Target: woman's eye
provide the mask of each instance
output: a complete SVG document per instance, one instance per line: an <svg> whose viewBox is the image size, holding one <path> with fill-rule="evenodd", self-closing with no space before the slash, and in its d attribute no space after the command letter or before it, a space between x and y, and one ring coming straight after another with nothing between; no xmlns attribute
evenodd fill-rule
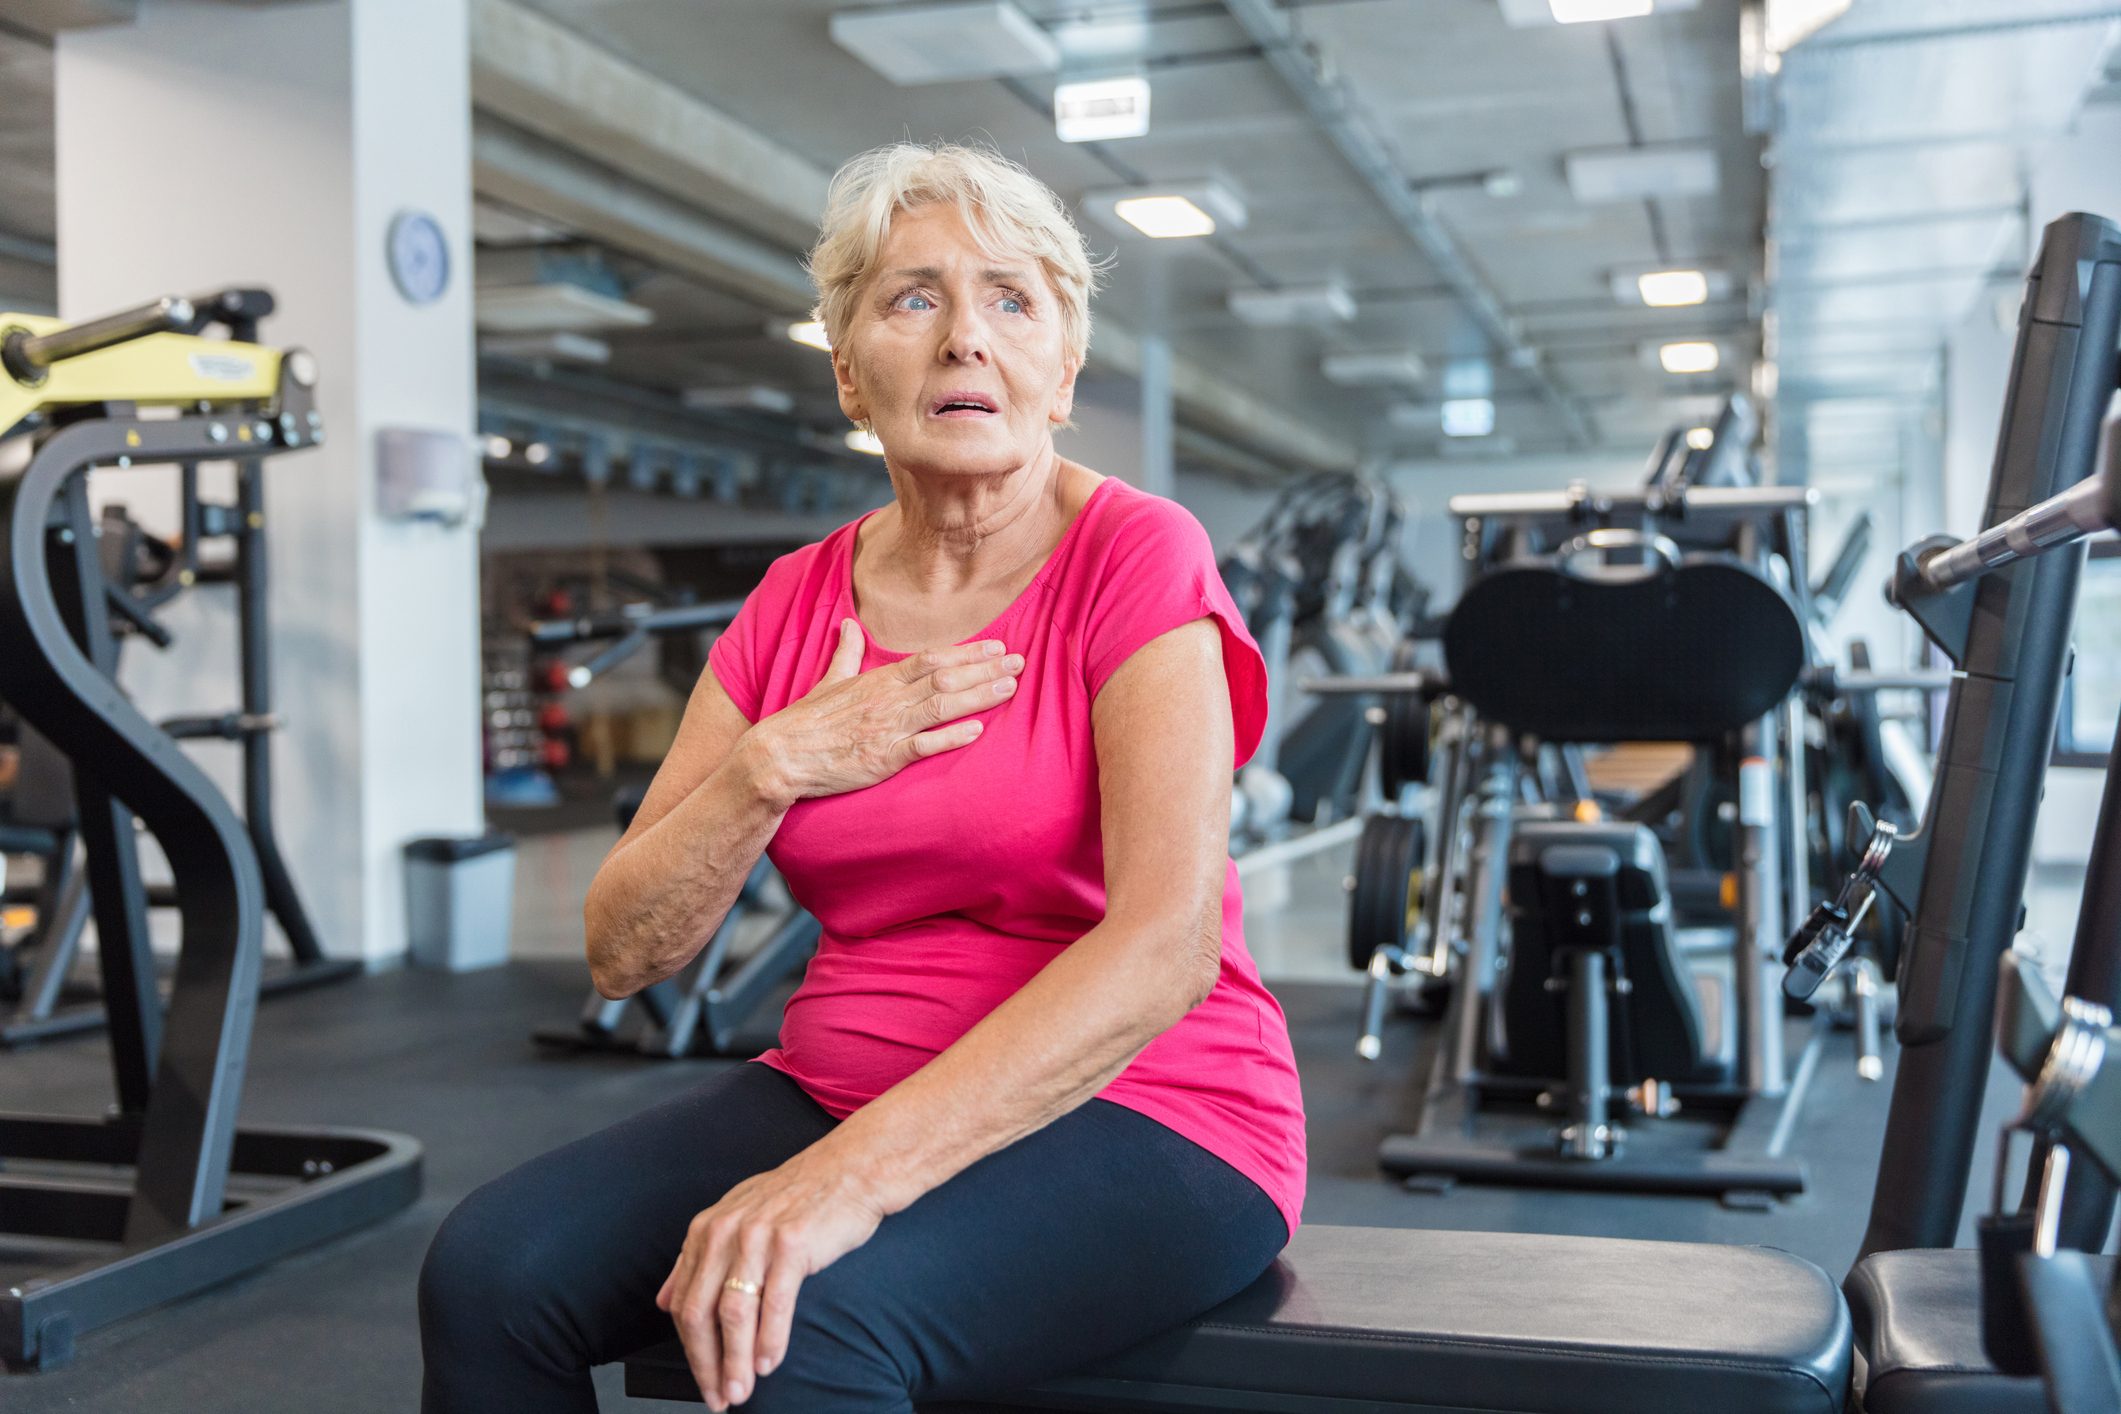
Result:
<svg viewBox="0 0 2121 1414"><path fill-rule="evenodd" d="M1005 295L1001 302L1004 309L1011 313L1024 313L1026 309L1025 303L1020 297L1013 295Z"/></svg>
<svg viewBox="0 0 2121 1414"><path fill-rule="evenodd" d="M916 293L909 293L901 298L900 304L902 308L921 310L931 309L933 306L926 296Z"/></svg>

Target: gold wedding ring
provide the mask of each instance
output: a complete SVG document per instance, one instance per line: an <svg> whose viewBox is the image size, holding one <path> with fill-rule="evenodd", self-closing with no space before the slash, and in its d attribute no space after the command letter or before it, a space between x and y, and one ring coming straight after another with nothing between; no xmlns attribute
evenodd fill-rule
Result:
<svg viewBox="0 0 2121 1414"><path fill-rule="evenodd" d="M737 1291L750 1296L759 1296L763 1288L759 1283L745 1278L737 1277L731 1277L724 1282L725 1289Z"/></svg>

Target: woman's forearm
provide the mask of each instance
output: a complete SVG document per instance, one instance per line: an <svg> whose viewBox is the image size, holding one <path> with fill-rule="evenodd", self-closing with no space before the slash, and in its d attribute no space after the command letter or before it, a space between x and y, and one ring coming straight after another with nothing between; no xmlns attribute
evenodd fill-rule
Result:
<svg viewBox="0 0 2121 1414"><path fill-rule="evenodd" d="M714 771L661 819L618 847L604 861L586 896L584 914L588 962L596 990L608 998L627 997L683 968L702 948L722 921L792 802L768 753L747 732Z"/></svg>
<svg viewBox="0 0 2121 1414"><path fill-rule="evenodd" d="M1131 926L1109 919L1086 934L933 1061L852 1116L822 1142L887 1212L899 1211L964 1168L1067 1113L1105 1089L1148 1044L1178 1021L1210 992L1219 969L1220 899L1194 913Z"/></svg>

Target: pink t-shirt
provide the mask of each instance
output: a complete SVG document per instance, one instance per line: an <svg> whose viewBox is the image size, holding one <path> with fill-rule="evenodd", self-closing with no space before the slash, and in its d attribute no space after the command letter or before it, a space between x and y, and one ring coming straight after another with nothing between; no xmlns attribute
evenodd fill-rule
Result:
<svg viewBox="0 0 2121 1414"><path fill-rule="evenodd" d="M819 949L783 1016L780 1047L759 1059L788 1074L833 1116L845 1118L948 1047L1104 916L1106 899L1091 702L1118 665L1154 637L1207 616L1220 625L1239 765L1255 750L1268 712L1264 663L1219 575L1205 531L1178 505L1109 478L1099 484L1035 579L997 619L964 642L996 637L1027 661L1015 696L984 713L985 731L971 746L916 762L877 786L797 803L767 849L795 896L823 925ZM1224 875L1221 974L1209 997L1145 1049L1100 1097L1144 1114L1197 1143L1255 1181L1296 1229L1305 1182L1305 1144L1300 1092L1284 1015L1261 982L1243 937L1240 883L1233 863ZM856 615L849 585L857 521L775 561L709 655L712 672L741 712L754 723L808 693L825 674L841 619ZM906 657L869 644L864 671Z"/></svg>

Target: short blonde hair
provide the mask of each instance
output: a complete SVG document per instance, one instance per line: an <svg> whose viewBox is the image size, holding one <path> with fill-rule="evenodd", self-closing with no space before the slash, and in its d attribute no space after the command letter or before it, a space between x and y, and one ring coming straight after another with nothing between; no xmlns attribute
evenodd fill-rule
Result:
<svg viewBox="0 0 2121 1414"><path fill-rule="evenodd" d="M1079 368L1087 355L1091 331L1090 300L1104 265L1091 259L1084 238L1057 195L1025 168L987 147L900 142L873 149L848 161L831 180L820 234L805 263L819 295L814 311L830 343L838 348L851 324L856 300L875 262L894 214L936 202L953 201L983 253L999 259L1025 253L1037 259L1058 301L1065 353Z"/></svg>

